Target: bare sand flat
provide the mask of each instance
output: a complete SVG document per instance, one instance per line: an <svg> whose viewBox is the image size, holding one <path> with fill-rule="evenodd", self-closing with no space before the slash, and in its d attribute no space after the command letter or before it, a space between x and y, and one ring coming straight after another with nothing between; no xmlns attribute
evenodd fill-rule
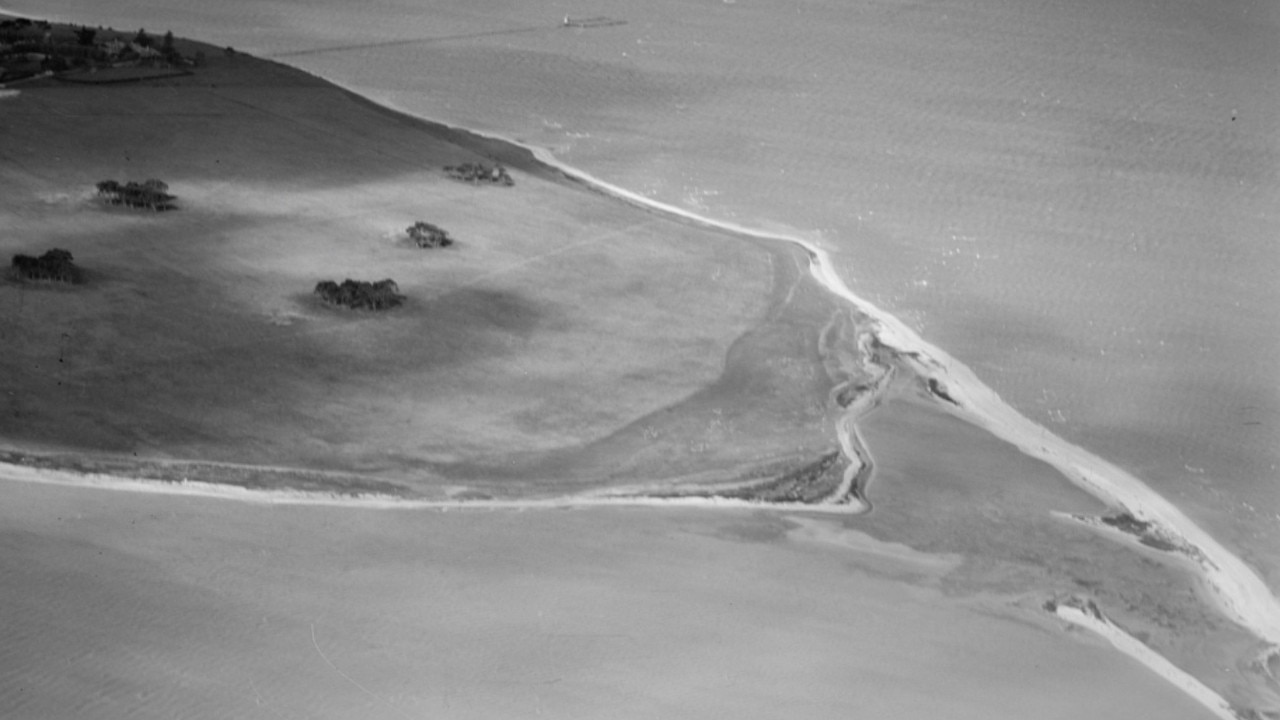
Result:
<svg viewBox="0 0 1280 720"><path fill-rule="evenodd" d="M206 717L687 718L721 717L1052 718L1208 717L1187 697L1101 642L1064 632L1061 622L1009 622L1017 613L1006 598L947 599L939 581L961 556L920 554L821 522L731 513L637 510L437 513L247 506L242 503L6 483L0 513L0 600L7 609L0 623L0 696L6 718L24 719L89 714L96 718Z"/></svg>
<svg viewBox="0 0 1280 720"><path fill-rule="evenodd" d="M987 591L1057 595L1085 594L1097 601L1130 634L1235 702L1266 704L1274 693L1268 676L1253 664L1260 646L1253 634L1217 615L1213 595L1197 577L1192 562L1135 542L1125 543L1119 534L1105 535L1065 519L1070 512L1088 515L1105 511L1079 496L1060 474L968 424L932 412L921 403L900 394L863 421L862 433L875 453L878 471L867 494L876 510L846 525L930 553L957 552L970 560L946 578L945 585L960 596Z"/></svg>

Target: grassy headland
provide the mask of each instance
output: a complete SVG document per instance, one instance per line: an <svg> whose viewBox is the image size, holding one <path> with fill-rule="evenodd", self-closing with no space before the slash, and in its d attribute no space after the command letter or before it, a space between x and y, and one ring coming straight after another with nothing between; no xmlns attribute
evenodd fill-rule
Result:
<svg viewBox="0 0 1280 720"><path fill-rule="evenodd" d="M465 482L491 493L554 491L622 480L696 477L728 480L804 467L834 448L826 375L815 335L836 308L806 275L802 254L664 218L588 191L514 146L392 112L298 70L177 38L175 52L202 60L189 74L111 84L66 83L50 77L26 81L4 107L12 121L0 168L2 250L12 255L55 246L69 250L94 281L72 289L0 284L0 329L8 350L0 360L0 435L13 450L47 449L99 455L114 466L122 458L231 462L353 473L396 482L411 494ZM344 276L396 279L405 305L383 315L333 313L310 293L319 280ZM112 178L162 177L183 201L174 213L136 213L94 200L95 183ZM467 241L447 254L417 252L401 235L420 216L438 220ZM502 165L520 181L504 189L453 182L443 169L470 164Z"/></svg>

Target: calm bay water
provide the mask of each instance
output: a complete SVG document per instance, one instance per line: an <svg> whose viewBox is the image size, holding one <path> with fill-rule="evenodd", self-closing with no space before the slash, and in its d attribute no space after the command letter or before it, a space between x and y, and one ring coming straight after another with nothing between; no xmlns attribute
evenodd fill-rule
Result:
<svg viewBox="0 0 1280 720"><path fill-rule="evenodd" d="M814 238L833 251L849 284L967 363L1017 408L1061 435L1123 465L1180 505L1280 586L1280 398L1273 369L1280 365L1280 250L1280 15L1268 2L1014 2L1010 0L944 0L932 3L751 0L535 3L383 0L355 5L321 0L142 3L8 0L20 12L193 36L276 57L409 111L551 148L566 161L623 186L717 217ZM562 17L611 16L627 24L589 29L559 28Z"/></svg>

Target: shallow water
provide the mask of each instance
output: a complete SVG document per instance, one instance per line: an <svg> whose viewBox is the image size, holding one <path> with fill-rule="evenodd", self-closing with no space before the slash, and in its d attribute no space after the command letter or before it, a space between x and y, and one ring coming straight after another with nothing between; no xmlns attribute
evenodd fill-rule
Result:
<svg viewBox="0 0 1280 720"><path fill-rule="evenodd" d="M10 483L0 513L0 709L6 718L163 718L185 715L216 718L502 718L539 716L571 718L839 717L1059 718L1208 717L1191 699L1097 640L1067 641L1057 623L1010 622L1003 601L948 601L934 584L959 558L917 553L818 521L766 523L746 512L611 510L449 513L262 506L216 500Z"/></svg>

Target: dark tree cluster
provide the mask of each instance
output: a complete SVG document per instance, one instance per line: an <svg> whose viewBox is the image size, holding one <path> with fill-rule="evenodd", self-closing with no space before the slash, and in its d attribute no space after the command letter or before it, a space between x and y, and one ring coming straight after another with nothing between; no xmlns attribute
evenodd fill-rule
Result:
<svg viewBox="0 0 1280 720"><path fill-rule="evenodd" d="M149 179L139 183L130 181L124 184L111 180L99 182L96 187L99 197L108 204L150 209L158 212L177 208L173 202L177 198L167 192L168 188L167 184L157 179Z"/></svg>
<svg viewBox="0 0 1280 720"><path fill-rule="evenodd" d="M466 163L456 166L448 166L444 168L450 178L474 184L491 184L511 187L515 183L503 166L497 165L491 167L480 163Z"/></svg>
<svg viewBox="0 0 1280 720"><path fill-rule="evenodd" d="M79 45L92 48L98 31L87 26L82 26L73 30Z"/></svg>
<svg viewBox="0 0 1280 720"><path fill-rule="evenodd" d="M83 270L72 263L73 257L69 251L54 248L39 257L18 254L13 256L11 270L15 278L27 280L46 281L74 284L80 284L84 282Z"/></svg>
<svg viewBox="0 0 1280 720"><path fill-rule="evenodd" d="M322 281L316 285L314 292L323 301L329 304L360 310L384 310L399 306L406 298L399 293L398 285L391 279L372 282L347 279L340 284L330 280Z"/></svg>
<svg viewBox="0 0 1280 720"><path fill-rule="evenodd" d="M12 36L8 33L30 29L47 31L52 29L52 25L48 21L40 20L33 20L26 18L10 18L0 22L0 31L5 34L0 35L0 39L9 40Z"/></svg>
<svg viewBox="0 0 1280 720"><path fill-rule="evenodd" d="M453 244L453 240L445 230L435 225L423 221L419 221L407 229L409 237L421 248L436 248L447 247Z"/></svg>
<svg viewBox="0 0 1280 720"><path fill-rule="evenodd" d="M142 29L132 36L107 29L68 25L52 25L46 22L17 19L0 21L0 83L34 76L47 71L76 82L105 82L85 77L85 71L103 69L118 71L123 68L159 68L180 72L196 63L177 52L171 31L166 33L158 43ZM146 79L146 73L132 77L117 81ZM69 75L67 71L81 71Z"/></svg>

